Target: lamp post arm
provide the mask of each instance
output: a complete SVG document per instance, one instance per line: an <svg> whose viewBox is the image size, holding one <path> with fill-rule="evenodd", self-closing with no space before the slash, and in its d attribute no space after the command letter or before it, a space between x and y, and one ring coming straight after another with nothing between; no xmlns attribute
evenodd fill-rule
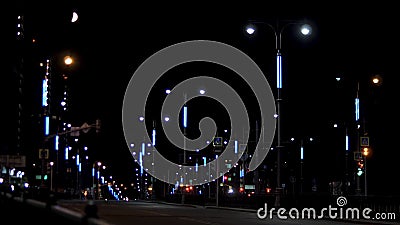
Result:
<svg viewBox="0 0 400 225"><path fill-rule="evenodd" d="M67 131L63 132L61 132L49 135L45 137L46 142L49 139L54 137L58 135L59 136L65 135L73 132L80 131L85 129L94 128L99 129L96 124L92 124L85 127L80 127L76 129L71 129Z"/></svg>
<svg viewBox="0 0 400 225"><path fill-rule="evenodd" d="M282 34L285 28L289 26L290 25L301 24L303 23L297 22L288 22L284 24L279 30L279 44L278 41L277 39L277 46L279 45L279 48L277 47L277 50L281 50L282 46L281 44ZM278 25L277 26L279 29Z"/></svg>

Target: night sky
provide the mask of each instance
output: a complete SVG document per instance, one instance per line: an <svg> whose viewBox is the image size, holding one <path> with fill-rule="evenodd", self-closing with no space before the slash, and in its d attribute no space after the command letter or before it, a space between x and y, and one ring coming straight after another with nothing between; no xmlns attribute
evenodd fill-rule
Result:
<svg viewBox="0 0 400 225"><path fill-rule="evenodd" d="M307 171L328 181L338 179L338 171L343 167L344 141L343 132L332 127L334 123L345 124L354 131L354 101L359 81L362 110L361 115L365 120L373 151L368 163L369 189L370 194L400 194L395 181L399 156L395 123L398 110L395 109L394 89L397 79L398 39L397 25L389 6L360 8L325 7L320 10L306 10L293 13L296 5L287 10L288 5L272 6L246 1L236 5L201 2L167 5L154 2L143 4L126 1L96 2L90 3L70 1L61 3L36 3L15 4L13 17L8 20L2 35L14 45L16 13L22 10L25 16L25 40L36 39L35 43L27 42L27 63L35 64L49 57L58 63L66 52L77 58L77 63L68 71L58 71L70 73L72 118L78 124L98 118L102 120L101 138L96 154L99 159L108 161L117 177L129 179L135 165L126 145L122 128L122 102L126 87L132 75L144 60L165 47L188 40L214 40L234 46L251 57L263 71L271 86L275 90L275 37L269 28L263 26L252 38L243 31L249 20L262 21L273 24L277 21L296 20L309 22L313 27L312 36L306 39L299 37L292 27L286 29L282 36L283 76L282 130L284 139L314 137L315 141L310 152L305 153ZM252 110L252 118L259 118L252 94L239 81L232 72L220 67L203 63L194 63L190 65L183 65L168 72L152 93L154 108L157 108L164 90L191 76L212 75L228 81L242 93ZM10 70L13 62L10 56L2 70L1 95L8 106L16 107L9 94L17 91L8 82L12 81ZM40 86L33 85L37 75L33 71L26 72L26 92L33 92L28 108L41 100L34 97L40 92ZM193 104L198 114L196 118L202 115L213 115L222 121L226 120L224 110L215 103L210 112L204 112L205 107ZM379 75L384 79L381 86L373 87L369 82L372 75ZM79 20L75 23L69 23L74 9L79 13ZM14 124L2 115L3 121L7 128L13 129ZM3 110L7 116L14 116L15 110ZM7 55L15 56L15 50L6 51ZM14 133L4 132L3 137L11 137ZM2 146L8 146L7 138L3 140ZM342 77L339 84L335 77ZM306 4L297 9L307 8Z"/></svg>

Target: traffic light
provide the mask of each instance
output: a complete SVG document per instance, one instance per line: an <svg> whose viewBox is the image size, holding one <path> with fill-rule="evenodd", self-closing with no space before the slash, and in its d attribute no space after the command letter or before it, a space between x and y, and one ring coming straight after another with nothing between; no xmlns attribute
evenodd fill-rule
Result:
<svg viewBox="0 0 400 225"><path fill-rule="evenodd" d="M358 161L357 166L357 175L360 176L364 173L364 164L363 160L359 160L361 161Z"/></svg>
<svg viewBox="0 0 400 225"><path fill-rule="evenodd" d="M369 154L369 148L368 147L364 147L363 150L363 154L364 156L368 156Z"/></svg>

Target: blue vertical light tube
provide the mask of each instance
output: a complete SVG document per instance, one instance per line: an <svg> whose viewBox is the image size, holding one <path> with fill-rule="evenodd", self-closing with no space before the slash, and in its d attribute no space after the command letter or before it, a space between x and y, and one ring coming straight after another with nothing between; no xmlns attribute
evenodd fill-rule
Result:
<svg viewBox="0 0 400 225"><path fill-rule="evenodd" d="M234 151L236 155L238 152L238 142L236 139L234 142Z"/></svg>
<svg viewBox="0 0 400 225"><path fill-rule="evenodd" d="M277 88L280 89L282 88L282 57L280 53L278 51L277 57L277 61L276 59L277 63Z"/></svg>
<svg viewBox="0 0 400 225"><path fill-rule="evenodd" d="M357 98L359 97L355 98L355 118L356 122L359 121L360 116L359 111L360 104L359 102L359 98Z"/></svg>
<svg viewBox="0 0 400 225"><path fill-rule="evenodd" d="M68 160L69 156L68 155L69 150L68 147L65 147L65 160Z"/></svg>
<svg viewBox="0 0 400 225"><path fill-rule="evenodd" d="M145 143L142 143L142 150L139 155L140 171L141 175L143 175L143 157L145 153Z"/></svg>
<svg viewBox="0 0 400 225"><path fill-rule="evenodd" d="M50 120L49 116L46 116L45 119L45 135L49 135L49 128L50 124L49 126Z"/></svg>
<svg viewBox="0 0 400 225"><path fill-rule="evenodd" d="M156 131L154 128L152 131L152 145L155 146L156 144Z"/></svg>
<svg viewBox="0 0 400 225"><path fill-rule="evenodd" d="M187 126L187 106L184 106L183 111L183 127L186 128Z"/></svg>
<svg viewBox="0 0 400 225"><path fill-rule="evenodd" d="M59 135L56 135L55 138L55 150L58 151L59 149Z"/></svg>
<svg viewBox="0 0 400 225"><path fill-rule="evenodd" d="M304 160L304 149L303 145L301 145L300 152L300 159L303 160Z"/></svg>
<svg viewBox="0 0 400 225"><path fill-rule="evenodd" d="M345 144L346 144L345 149L347 151L349 151L349 137L347 131L347 127L346 129Z"/></svg>
<svg viewBox="0 0 400 225"><path fill-rule="evenodd" d="M48 88L47 79L43 79L42 84L42 106L46 106L48 105L47 101L48 95Z"/></svg>

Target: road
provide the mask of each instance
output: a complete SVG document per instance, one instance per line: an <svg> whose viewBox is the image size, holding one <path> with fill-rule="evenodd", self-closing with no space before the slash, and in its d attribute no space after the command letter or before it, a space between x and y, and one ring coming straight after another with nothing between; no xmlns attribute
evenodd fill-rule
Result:
<svg viewBox="0 0 400 225"><path fill-rule="evenodd" d="M245 210L221 208L204 207L188 205L177 205L165 203L144 202L136 201L125 202L121 201L110 201L108 202L100 201L95 202L98 208L98 217L111 224L120 225L167 225L171 224L176 225L229 225L244 224L248 225L265 224L305 224L309 225L318 224L332 225L357 224L397 224L395 223L373 223L374 221L369 221L365 220L361 221L336 221L324 219L289 219L284 220L280 219L275 216L272 219L268 217L264 219L258 218L256 210ZM88 201L58 201L59 205L82 213Z"/></svg>

